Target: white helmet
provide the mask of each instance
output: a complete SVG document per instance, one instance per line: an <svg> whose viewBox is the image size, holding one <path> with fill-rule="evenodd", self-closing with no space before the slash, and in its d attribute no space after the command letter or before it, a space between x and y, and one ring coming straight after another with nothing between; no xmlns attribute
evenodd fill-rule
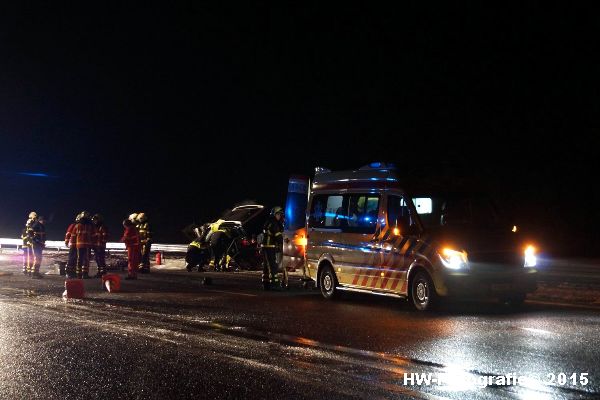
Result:
<svg viewBox="0 0 600 400"><path fill-rule="evenodd" d="M137 213L133 213L129 215L128 219L133 222L136 222L138 214Z"/></svg>

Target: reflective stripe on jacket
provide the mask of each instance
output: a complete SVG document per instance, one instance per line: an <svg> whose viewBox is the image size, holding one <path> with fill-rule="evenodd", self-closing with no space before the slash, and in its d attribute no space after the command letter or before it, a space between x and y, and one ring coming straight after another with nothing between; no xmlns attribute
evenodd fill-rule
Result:
<svg viewBox="0 0 600 400"><path fill-rule="evenodd" d="M76 248L91 248L94 244L94 227L91 223L87 222L80 222L75 225L70 239L74 242Z"/></svg>

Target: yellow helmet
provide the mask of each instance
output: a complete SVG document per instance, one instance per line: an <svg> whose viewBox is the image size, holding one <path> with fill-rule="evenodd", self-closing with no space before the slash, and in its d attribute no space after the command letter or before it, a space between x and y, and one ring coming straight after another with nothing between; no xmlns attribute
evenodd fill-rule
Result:
<svg viewBox="0 0 600 400"><path fill-rule="evenodd" d="M141 212L137 214L137 219L138 221L143 223L144 222L148 219L147 218L144 212Z"/></svg>
<svg viewBox="0 0 600 400"><path fill-rule="evenodd" d="M130 214L128 218L130 221L135 222L138 216L138 214L137 213L134 213Z"/></svg>
<svg viewBox="0 0 600 400"><path fill-rule="evenodd" d="M35 211L31 211L33 212L30 212L28 218L31 219L37 219L38 217L37 213Z"/></svg>

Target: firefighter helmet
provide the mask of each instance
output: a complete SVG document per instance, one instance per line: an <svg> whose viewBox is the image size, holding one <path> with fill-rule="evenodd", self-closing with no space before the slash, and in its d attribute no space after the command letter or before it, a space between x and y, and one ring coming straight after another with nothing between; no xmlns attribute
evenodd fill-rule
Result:
<svg viewBox="0 0 600 400"><path fill-rule="evenodd" d="M128 218L130 221L135 222L138 216L138 213L133 213L131 214L130 214Z"/></svg>
<svg viewBox="0 0 600 400"><path fill-rule="evenodd" d="M32 211L31 213L30 211L28 218L31 219L36 219L38 218L38 214L34 211Z"/></svg>
<svg viewBox="0 0 600 400"><path fill-rule="evenodd" d="M271 215L274 216L277 214L279 214L283 215L283 208L279 206L274 206L271 211Z"/></svg>
<svg viewBox="0 0 600 400"><path fill-rule="evenodd" d="M93 221L102 222L103 222L104 219L102 215L100 214L95 214L92 218Z"/></svg>
<svg viewBox="0 0 600 400"><path fill-rule="evenodd" d="M146 214L143 212L141 212L137 214L137 221L141 222L142 223L146 222L147 220Z"/></svg>

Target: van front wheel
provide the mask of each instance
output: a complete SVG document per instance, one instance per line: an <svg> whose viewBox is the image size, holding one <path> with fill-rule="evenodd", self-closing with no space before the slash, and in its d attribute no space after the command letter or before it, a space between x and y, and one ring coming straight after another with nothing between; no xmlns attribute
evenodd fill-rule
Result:
<svg viewBox="0 0 600 400"><path fill-rule="evenodd" d="M410 299L414 308L419 311L424 311L431 310L435 306L437 298L437 294L430 278L425 272L418 272L411 281L410 290Z"/></svg>
<svg viewBox="0 0 600 400"><path fill-rule="evenodd" d="M338 296L337 283L338 285L337 279L333 270L330 266L324 266L319 278L319 284L321 292L324 298L328 299L332 299Z"/></svg>

